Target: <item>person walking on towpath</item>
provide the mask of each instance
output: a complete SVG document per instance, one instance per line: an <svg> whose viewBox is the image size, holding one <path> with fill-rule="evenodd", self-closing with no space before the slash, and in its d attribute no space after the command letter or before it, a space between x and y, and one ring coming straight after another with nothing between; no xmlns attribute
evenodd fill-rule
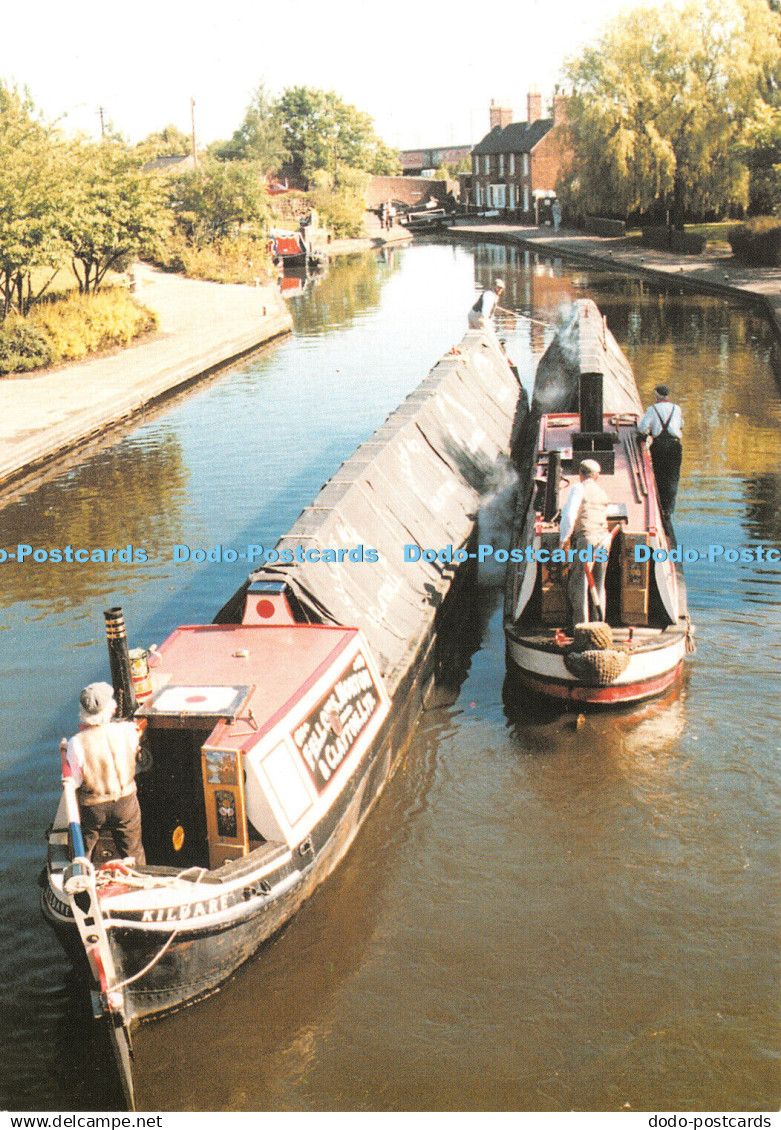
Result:
<svg viewBox="0 0 781 1130"><path fill-rule="evenodd" d="M134 722L113 720L117 707L112 686L101 682L86 686L80 696L80 731L68 742L66 754L77 790L85 852L90 858L103 828L110 829L121 858L134 857L137 864L145 864L145 855L141 837L141 816L135 781L136 755L140 741L140 731Z"/></svg>
<svg viewBox="0 0 781 1130"><path fill-rule="evenodd" d="M468 324L470 329L485 330L490 326L493 330L492 320L505 286L504 280L497 278L494 283L492 289L485 289L468 313Z"/></svg>
<svg viewBox="0 0 781 1130"><path fill-rule="evenodd" d="M609 536L607 518L609 498L597 482L601 469L596 460L586 459L580 463L579 481L571 487L562 509L559 534L560 546L567 551L572 547L576 552L571 563L567 590L575 624L589 622L589 570L597 595L598 606L593 617L605 620L605 580L609 547ZM589 562L581 559L581 555L594 558Z"/></svg>
<svg viewBox="0 0 781 1130"><path fill-rule="evenodd" d="M638 426L638 430L644 441L651 435L650 453L658 490L663 520L666 526L674 511L681 467L683 419L680 407L669 400L669 389L664 383L655 387L656 401L644 414Z"/></svg>

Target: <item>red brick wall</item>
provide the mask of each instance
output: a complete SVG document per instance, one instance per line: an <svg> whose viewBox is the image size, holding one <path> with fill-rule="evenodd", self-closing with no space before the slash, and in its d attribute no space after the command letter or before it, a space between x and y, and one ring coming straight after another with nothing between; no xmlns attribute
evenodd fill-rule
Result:
<svg viewBox="0 0 781 1130"><path fill-rule="evenodd" d="M561 129L553 128L534 148L531 155L531 184L532 190L547 189L555 190L560 169L566 156L566 151L563 144L563 133Z"/></svg>

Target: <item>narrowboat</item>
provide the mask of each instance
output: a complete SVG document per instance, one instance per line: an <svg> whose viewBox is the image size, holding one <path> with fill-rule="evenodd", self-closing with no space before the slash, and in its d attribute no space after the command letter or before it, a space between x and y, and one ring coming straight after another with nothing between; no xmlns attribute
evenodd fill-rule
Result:
<svg viewBox="0 0 781 1130"><path fill-rule="evenodd" d="M112 682L121 717L134 720L144 733L136 773L146 864L117 857L112 838L103 832L91 859L85 857L75 786L63 753L63 795L48 836L47 865L41 879L43 913L88 979L95 1015L107 1023L129 1107L133 1108L132 1033L135 1025L212 992L286 922L343 857L401 756L435 680L437 633L463 573L446 554L405 559L404 544L472 546L482 501L510 465L507 453L518 402L519 382L497 341L471 331L322 489L275 548L253 547L262 563L209 623L179 626L160 646L129 650L122 609L105 612Z"/></svg>
<svg viewBox="0 0 781 1130"><path fill-rule="evenodd" d="M322 254L314 249L305 234L300 231L276 230L271 232L268 242L268 251L274 265L282 268L301 267L307 268L320 266L323 258Z"/></svg>
<svg viewBox="0 0 781 1130"><path fill-rule="evenodd" d="M632 370L593 301L579 299L540 361L521 448L533 468L526 492L521 495L506 575L504 618L509 681L537 694L578 704L626 705L661 694L681 678L685 655L693 650L693 630L688 613L685 586L672 527L664 528L650 454L637 429L643 411ZM575 624L567 589L571 565L559 541L561 509L585 459L600 464L599 484L610 500L607 517L609 536L606 546L605 607L601 609L588 562L585 567L590 593L590 620Z"/></svg>

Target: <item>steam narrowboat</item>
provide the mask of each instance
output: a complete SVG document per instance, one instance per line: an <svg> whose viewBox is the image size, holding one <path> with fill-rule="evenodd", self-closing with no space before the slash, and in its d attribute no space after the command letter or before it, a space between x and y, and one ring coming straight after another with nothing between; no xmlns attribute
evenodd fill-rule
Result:
<svg viewBox="0 0 781 1130"><path fill-rule="evenodd" d="M660 694L681 677L685 655L693 649L693 630L687 610L685 585L671 526L665 529L649 452L636 429L643 410L630 366L592 300L579 300L538 364L532 404L522 445L535 468L518 513L506 578L504 615L509 679L532 692L573 703L618 705L632 703ZM595 587L591 584L592 619L573 625L567 586L570 566L559 544L560 514L569 489L578 479L580 463L588 458L600 465L599 483L611 501L608 513L609 544L606 577L606 609L594 608Z"/></svg>

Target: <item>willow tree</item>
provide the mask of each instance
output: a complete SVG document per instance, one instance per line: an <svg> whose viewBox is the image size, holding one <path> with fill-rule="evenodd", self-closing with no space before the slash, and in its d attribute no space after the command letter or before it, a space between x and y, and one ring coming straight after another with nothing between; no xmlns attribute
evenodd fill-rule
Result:
<svg viewBox="0 0 781 1130"><path fill-rule="evenodd" d="M705 0L678 7L636 9L610 23L598 41L567 64L566 75L573 92L568 102L568 139L571 158L561 180L560 191L577 209L625 215L660 205L670 208L676 227L682 227L685 212L723 211L731 205L747 203L748 173L745 157L757 132L765 127L773 110L762 96L761 85L768 68L779 59L781 20L765 0Z"/></svg>

